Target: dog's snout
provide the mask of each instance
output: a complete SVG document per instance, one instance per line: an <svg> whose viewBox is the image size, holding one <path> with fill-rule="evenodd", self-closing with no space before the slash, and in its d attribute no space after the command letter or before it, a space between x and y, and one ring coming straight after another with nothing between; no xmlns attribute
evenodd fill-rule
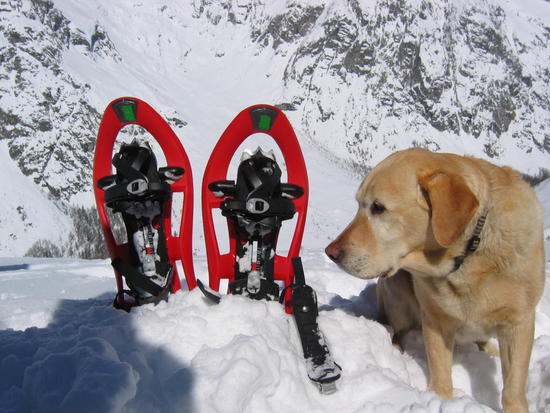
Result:
<svg viewBox="0 0 550 413"><path fill-rule="evenodd" d="M327 246L325 250L325 252L330 259L336 263L340 262L343 256L343 249L335 242L333 242Z"/></svg>

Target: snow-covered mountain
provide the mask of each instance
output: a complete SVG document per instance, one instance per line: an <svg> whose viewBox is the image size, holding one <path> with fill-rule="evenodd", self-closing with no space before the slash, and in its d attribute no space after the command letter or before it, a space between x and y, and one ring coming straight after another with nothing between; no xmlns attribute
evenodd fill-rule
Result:
<svg viewBox="0 0 550 413"><path fill-rule="evenodd" d="M549 165L550 135L546 129L550 119L547 63L550 59L548 21L530 15L512 2L400 1L387 0L374 2L335 2L325 8L315 24L292 55L285 72L285 83L295 102L301 102L302 121L308 126L308 133L331 153L359 165L371 165L396 150L412 146L421 146L433 150L475 154L525 170Z"/></svg>
<svg viewBox="0 0 550 413"><path fill-rule="evenodd" d="M380 0L371 2L351 0L320 1L202 0L175 2L164 0L79 1L75 0L0 0L0 137L4 142L5 163L18 166L2 168L11 171L0 183L3 193L11 195L13 182L21 182L17 197L6 196L0 212L0 255L22 254L39 238L55 240L69 231L68 205L91 206L91 160L100 115L109 101L124 94L145 99L167 118L180 137L190 157L198 186L207 157L225 127L242 108L255 103L279 104L286 110L305 148L309 168L315 162L338 165L342 173L363 172L391 152L408 146L423 146L435 150L474 154L533 174L550 165L550 74L547 63L550 59L550 3L543 0L511 1ZM334 197L311 215L310 223L340 205ZM29 208L40 197L52 219L47 219L35 208ZM330 229L314 229L314 238L327 239ZM311 186L312 195L327 188L319 178L320 187ZM355 176L350 183L350 199L357 181Z"/></svg>

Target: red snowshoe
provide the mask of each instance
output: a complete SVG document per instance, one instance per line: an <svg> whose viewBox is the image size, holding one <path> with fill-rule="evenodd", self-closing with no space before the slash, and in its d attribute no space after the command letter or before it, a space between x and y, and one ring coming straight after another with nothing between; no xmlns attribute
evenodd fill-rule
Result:
<svg viewBox="0 0 550 413"><path fill-rule="evenodd" d="M210 288L218 292L221 279L229 279L229 289L232 293L245 294L255 298L268 298L277 299L279 287L274 281L281 280L286 288L293 283L293 272L291 259L298 256L302 239L306 216L308 195L308 182L305 164L296 136L286 116L276 106L256 105L243 110L230 124L224 132L215 147L207 164L202 183L202 212L208 263ZM236 182L227 180L227 172L233 155L241 143L254 133L262 133L271 136L282 151L287 167L288 184L280 183L281 172L274 156L259 149L254 152L245 152L241 161ZM227 218L230 241L230 252L222 255L219 250L212 214L214 209L220 209ZM295 230L287 256L277 255L275 249L278 233L283 220L292 218L298 212ZM287 312L291 313L291 294L287 294L285 305Z"/></svg>
<svg viewBox="0 0 550 413"><path fill-rule="evenodd" d="M178 138L163 118L145 102L135 98L119 98L110 103L105 111L99 129L95 152L93 169L94 191L98 213L115 274L118 292L113 305L128 311L134 306L166 299L169 293L177 291L181 286L175 262L181 260L188 288L193 289L196 285L192 259L192 234L193 196L192 173L188 158ZM137 124L146 129L159 142L169 166L158 168L155 155L147 143L134 142L122 145L118 153L112 154L116 138L120 130L128 124ZM174 192L183 192L183 215L178 236L173 235L171 225L172 196ZM128 241L117 245L106 207L122 215ZM110 163L115 167L114 175ZM123 279L127 282L125 289Z"/></svg>
<svg viewBox="0 0 550 413"><path fill-rule="evenodd" d="M202 211L208 262L210 288L206 288L199 280L198 285L207 297L217 302L222 298L219 293L220 279L229 279L229 292L257 299L275 300L279 298L279 286L275 281L282 281L285 285L279 300L285 304L286 312L294 315L300 337L309 378L316 384L323 393L331 393L336 390L335 381L340 377L341 369L332 359L324 337L317 324L318 309L315 292L306 284L299 254L307 210L308 182L305 164L296 136L286 116L277 107L262 105L246 108L229 125L213 150L204 174L202 186ZM227 172L233 155L241 143L254 133L263 133L272 137L282 151L287 168L288 183L281 183L281 170L272 152L264 152L260 147L254 151L245 151L239 164L236 180L227 180ZM230 243L229 253L222 255L219 250L212 214L214 209L220 209L227 220ZM287 257L276 254L277 239L283 222L292 218L298 212L295 230Z"/></svg>

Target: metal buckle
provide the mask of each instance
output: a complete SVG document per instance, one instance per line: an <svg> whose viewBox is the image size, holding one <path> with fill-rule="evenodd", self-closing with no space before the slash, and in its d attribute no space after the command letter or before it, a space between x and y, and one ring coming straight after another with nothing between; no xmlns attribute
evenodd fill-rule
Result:
<svg viewBox="0 0 550 413"><path fill-rule="evenodd" d="M476 251L480 243L480 238L477 236L473 236L469 241L467 248L468 251L472 252Z"/></svg>
<svg viewBox="0 0 550 413"><path fill-rule="evenodd" d="M253 270L251 271L250 271L247 277L247 288L246 286L247 291L251 294L255 294L259 292L261 288L261 276L259 271Z"/></svg>
<svg viewBox="0 0 550 413"><path fill-rule="evenodd" d="M250 213L259 214L265 213L265 212L269 210L270 206L269 204L266 200L259 198L250 198L246 203L246 208Z"/></svg>
<svg viewBox="0 0 550 413"><path fill-rule="evenodd" d="M145 179L138 178L128 184L126 188L128 192L134 195L140 195L147 191L148 187L148 183Z"/></svg>

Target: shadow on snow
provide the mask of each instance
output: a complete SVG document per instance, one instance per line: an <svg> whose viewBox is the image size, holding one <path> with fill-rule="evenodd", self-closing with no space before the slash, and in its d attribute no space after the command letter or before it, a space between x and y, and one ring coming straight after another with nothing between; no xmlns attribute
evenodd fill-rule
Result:
<svg viewBox="0 0 550 413"><path fill-rule="evenodd" d="M22 270L26 270L29 268L29 264L14 264L12 265L4 265L0 266L0 272L15 271Z"/></svg>
<svg viewBox="0 0 550 413"><path fill-rule="evenodd" d="M24 331L0 330L0 412L20 413L29 412L113 413L118 412L193 412L192 400L193 374L189 367L184 366L165 350L139 341L134 324L136 317L111 307L112 297L110 293L93 299L81 300L61 300L51 323L45 328L32 327Z"/></svg>

